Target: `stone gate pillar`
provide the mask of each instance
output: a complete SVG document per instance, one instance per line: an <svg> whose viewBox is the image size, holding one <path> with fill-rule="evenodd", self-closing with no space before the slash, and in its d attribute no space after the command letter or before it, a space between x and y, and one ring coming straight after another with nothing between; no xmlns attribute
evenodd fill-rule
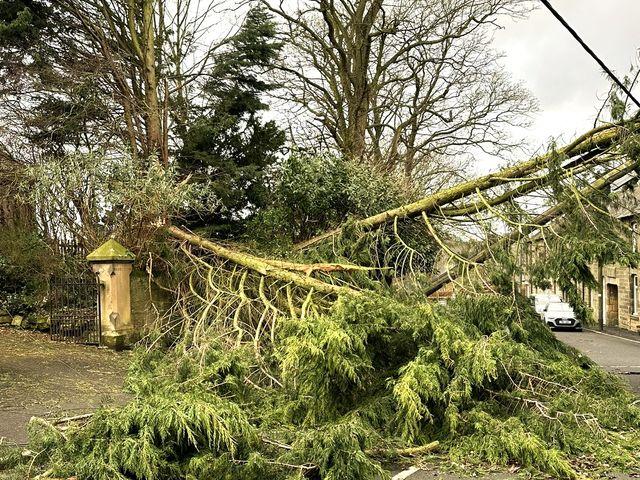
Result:
<svg viewBox="0 0 640 480"><path fill-rule="evenodd" d="M132 321L131 310L130 276L135 256L123 246L112 238L86 257L97 277L99 285L99 304L101 331L101 344L113 349L122 349L135 342L137 335Z"/></svg>

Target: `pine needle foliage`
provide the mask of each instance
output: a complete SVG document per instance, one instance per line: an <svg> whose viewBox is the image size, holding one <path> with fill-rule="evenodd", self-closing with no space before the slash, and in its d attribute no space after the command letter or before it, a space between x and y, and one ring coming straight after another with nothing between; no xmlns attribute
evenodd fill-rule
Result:
<svg viewBox="0 0 640 480"><path fill-rule="evenodd" d="M86 426L57 435L46 430L34 436L47 453L56 476L76 475L81 479L205 479L305 478L371 480L388 477L382 463L407 448L439 441L441 449L455 459L504 465L513 463L560 478L577 478L581 473L573 459L588 454L599 465L619 470L632 470L640 464L640 407L623 383L574 350L558 342L523 299L492 294L460 297L445 306L419 300L374 294L341 298L326 303L306 297L304 306L279 314L271 328L261 328L258 335L238 336L237 328L261 321L247 307L235 326L223 309L211 308L195 322L172 348L139 348L127 382L134 399L122 408L99 411Z"/></svg>

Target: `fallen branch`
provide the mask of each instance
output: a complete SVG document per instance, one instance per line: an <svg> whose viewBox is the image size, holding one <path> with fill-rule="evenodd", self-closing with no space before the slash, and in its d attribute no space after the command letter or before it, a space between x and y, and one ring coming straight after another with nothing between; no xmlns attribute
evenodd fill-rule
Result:
<svg viewBox="0 0 640 480"><path fill-rule="evenodd" d="M489 200L477 200L469 204L448 208L440 209L438 214L447 217L457 217L479 213L491 207L497 206L528 194L532 193L548 184L548 180L545 175L522 184L517 187ZM605 158L598 158L590 165L581 165L580 168L565 168L563 174L557 179L564 180L581 173L594 166L601 165L614 160L610 155Z"/></svg>
<svg viewBox="0 0 640 480"><path fill-rule="evenodd" d="M399 448L374 448L365 450L366 455L389 457L387 458L398 457L405 457L422 455L437 450L440 445L440 441L434 441L425 445L413 447ZM294 448L291 445L276 441L263 436L261 439L264 443L271 445L284 450L290 451Z"/></svg>
<svg viewBox="0 0 640 480"><path fill-rule="evenodd" d="M166 229L174 237L209 251L222 258L263 275L270 277L308 289L312 289L321 293L340 295L361 295L360 291L351 287L334 285L312 277L303 275L277 265L279 264L302 265L304 264L292 264L288 262L268 261L262 258L246 253L235 251L194 234L189 233L175 226L171 226Z"/></svg>
<svg viewBox="0 0 640 480"><path fill-rule="evenodd" d="M401 457L412 457L426 454L434 451L438 449L440 445L440 441L433 441L433 442L420 446L396 449L384 449L380 448L374 449L369 449L365 451L366 454L374 456L390 458Z"/></svg>
<svg viewBox="0 0 640 480"><path fill-rule="evenodd" d="M41 474L37 475L38 476L33 477L33 480L45 479L56 480L58 479L54 479L49 475L53 474L54 470L53 469L49 469L47 470ZM59 479L62 480L64 479Z"/></svg>
<svg viewBox="0 0 640 480"><path fill-rule="evenodd" d="M314 272L318 271L324 273L346 272L359 271L366 271L381 270L380 268L370 267L366 267L358 265L334 263L323 263L305 264L269 259L264 259L264 262L275 267L287 270L301 272L310 275Z"/></svg>
<svg viewBox="0 0 640 480"><path fill-rule="evenodd" d="M428 214L447 204L485 190L514 181L518 181L524 177L544 168L553 155L558 155L570 157L581 156L564 167L571 168L601 153L610 147L629 130L623 125L608 125L596 128L584 134L568 145L548 153L488 175L468 181L440 191L409 204L377 214L362 220L355 222L355 226L364 230L371 229L397 218L413 218L424 213ZM303 250L322 241L339 235L342 231L341 227L317 236L296 245L294 250Z"/></svg>
<svg viewBox="0 0 640 480"><path fill-rule="evenodd" d="M92 413L86 413L88 414L84 414L70 417L66 417L56 420L51 423L54 425L59 425L65 423L69 423L84 420L91 418L94 414Z"/></svg>
<svg viewBox="0 0 640 480"><path fill-rule="evenodd" d="M29 425L36 423L59 435L66 441L68 440L66 436L62 430L58 428L52 423L40 417L32 416L29 421Z"/></svg>

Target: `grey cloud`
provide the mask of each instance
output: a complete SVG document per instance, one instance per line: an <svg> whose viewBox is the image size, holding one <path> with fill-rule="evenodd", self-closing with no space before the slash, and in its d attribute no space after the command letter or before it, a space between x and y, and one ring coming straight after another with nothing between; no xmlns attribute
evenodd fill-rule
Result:
<svg viewBox="0 0 640 480"><path fill-rule="evenodd" d="M505 53L504 63L506 69L512 72L514 78L522 80L540 102L541 111L525 134L532 147L537 148L548 143L550 136L562 136L567 140L575 134L587 129L592 125L598 109L609 88L610 83L598 66L545 8L539 8L526 19L517 21L505 20L503 29L496 33L494 46ZM637 26L640 15L640 0L554 0L553 5L582 36L598 55L621 77L627 74L640 46L640 31Z"/></svg>

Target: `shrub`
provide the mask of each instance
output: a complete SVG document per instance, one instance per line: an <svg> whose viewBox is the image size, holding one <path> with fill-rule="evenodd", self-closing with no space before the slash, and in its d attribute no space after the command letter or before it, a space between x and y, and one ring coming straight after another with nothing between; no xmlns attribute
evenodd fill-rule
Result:
<svg viewBox="0 0 640 480"><path fill-rule="evenodd" d="M342 223L350 217L362 218L408 202L414 197L414 192L401 186L402 182L369 166L351 162L339 157L328 155L317 155L313 156L301 153L295 153L284 162L277 174L270 204L254 221L249 231L252 239L257 238L267 243L286 242L294 242L306 239Z"/></svg>
<svg viewBox="0 0 640 480"><path fill-rule="evenodd" d="M59 264L46 244L35 231L30 229L5 227L0 230L0 310L4 310L13 315L26 315L33 312L40 306L46 291L49 274L56 269Z"/></svg>

